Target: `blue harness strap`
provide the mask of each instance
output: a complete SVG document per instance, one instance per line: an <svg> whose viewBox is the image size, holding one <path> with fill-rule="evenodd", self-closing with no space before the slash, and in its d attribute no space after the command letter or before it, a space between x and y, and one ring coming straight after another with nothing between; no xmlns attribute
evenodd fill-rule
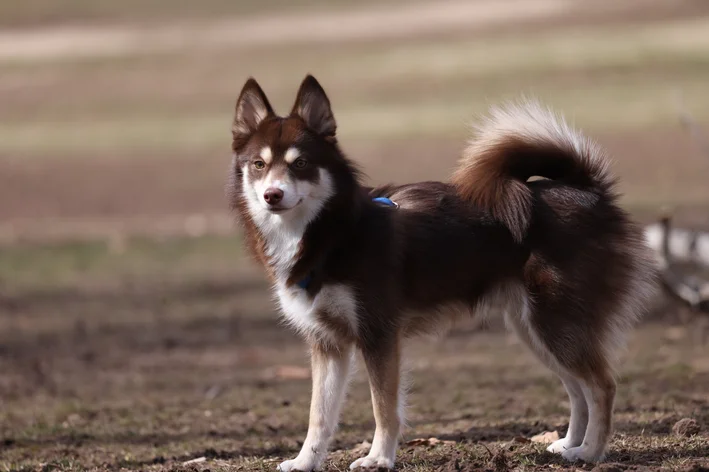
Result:
<svg viewBox="0 0 709 472"><path fill-rule="evenodd" d="M372 199L373 202L386 206L391 207L397 209L399 208L399 204L386 197L377 197ZM312 272L295 284L301 289L306 290L312 281L313 277L313 273Z"/></svg>
<svg viewBox="0 0 709 472"><path fill-rule="evenodd" d="M381 204L387 206L398 208L399 206L397 203L386 197L377 197L372 199L373 202Z"/></svg>
<svg viewBox="0 0 709 472"><path fill-rule="evenodd" d="M298 287L305 290L307 289L312 280L312 273L310 273L304 278L298 282L297 283Z"/></svg>

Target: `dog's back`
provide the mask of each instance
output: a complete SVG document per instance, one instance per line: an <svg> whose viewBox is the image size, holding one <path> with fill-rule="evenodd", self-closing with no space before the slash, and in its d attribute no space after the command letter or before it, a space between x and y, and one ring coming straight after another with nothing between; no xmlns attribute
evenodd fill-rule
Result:
<svg viewBox="0 0 709 472"><path fill-rule="evenodd" d="M405 331L425 331L438 322L440 307L451 303L467 305L472 311L491 299L505 302L507 321L538 356L561 377L571 397L572 415L568 436L549 447L571 459L597 460L603 456L610 432L615 383L613 378L616 356L630 327L641 314L655 287L655 269L641 231L619 206L608 162L600 148L568 127L563 121L534 103L494 110L467 148L450 184L430 182L389 187L372 192L398 201L401 211L392 218L398 221L400 243L405 249L402 255L402 321Z"/></svg>
<svg viewBox="0 0 709 472"><path fill-rule="evenodd" d="M361 351L369 374L377 426L370 454L352 465L392 467L403 417L400 375L401 339L410 333L435 329L448 306L463 306L474 312L483 303L493 300L505 301L507 322L564 384L570 397L571 417L567 435L548 448L571 460L597 461L603 458L610 434L615 385L613 375L616 353L633 321L638 318L654 287L654 268L642 234L620 207L606 158L598 148L547 111L534 104L495 110L477 131L450 183L431 182L367 189L360 185L358 172L337 146L335 119L324 91L313 77L304 79L290 116L276 117L262 89L252 79L246 83L237 103L234 125L232 180L229 187L233 206L242 217L249 247L269 272L285 318L311 343L313 358L313 400L310 429L299 458L282 463L282 470L319 468L332 435L343 398L350 359L355 347ZM380 206L372 197L386 197L399 206Z"/></svg>

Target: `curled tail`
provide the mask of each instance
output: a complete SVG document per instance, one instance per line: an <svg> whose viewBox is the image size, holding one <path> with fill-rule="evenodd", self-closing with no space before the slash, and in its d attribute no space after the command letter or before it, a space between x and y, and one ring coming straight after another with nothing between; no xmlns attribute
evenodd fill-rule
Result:
<svg viewBox="0 0 709 472"><path fill-rule="evenodd" d="M600 147L570 127L552 112L536 103L527 103L491 109L490 115L477 126L475 135L465 150L459 166L453 176L452 181L460 196L490 213L495 218L506 225L518 242L523 239L530 223L533 205L533 194L526 181L531 177L538 176L560 181L590 191L612 196L615 181L610 172L607 158Z"/></svg>

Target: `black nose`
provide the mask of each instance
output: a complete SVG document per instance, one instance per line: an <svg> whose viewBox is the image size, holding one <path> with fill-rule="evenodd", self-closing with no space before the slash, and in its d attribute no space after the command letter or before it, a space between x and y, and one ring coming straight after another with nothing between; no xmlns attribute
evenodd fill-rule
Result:
<svg viewBox="0 0 709 472"><path fill-rule="evenodd" d="M283 191L277 188L268 188L264 193L264 199L269 205L273 205L278 204L282 200L284 195Z"/></svg>

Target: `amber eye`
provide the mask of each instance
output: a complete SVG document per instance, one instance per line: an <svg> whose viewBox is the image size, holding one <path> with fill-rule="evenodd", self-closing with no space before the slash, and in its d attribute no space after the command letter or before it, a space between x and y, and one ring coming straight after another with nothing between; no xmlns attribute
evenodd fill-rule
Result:
<svg viewBox="0 0 709 472"><path fill-rule="evenodd" d="M259 160L253 162L253 166L257 169L259 170L264 169L266 165L265 164L263 161Z"/></svg>
<svg viewBox="0 0 709 472"><path fill-rule="evenodd" d="M302 169L306 167L308 163L307 162L305 159L299 158L293 163L294 167L298 169Z"/></svg>

